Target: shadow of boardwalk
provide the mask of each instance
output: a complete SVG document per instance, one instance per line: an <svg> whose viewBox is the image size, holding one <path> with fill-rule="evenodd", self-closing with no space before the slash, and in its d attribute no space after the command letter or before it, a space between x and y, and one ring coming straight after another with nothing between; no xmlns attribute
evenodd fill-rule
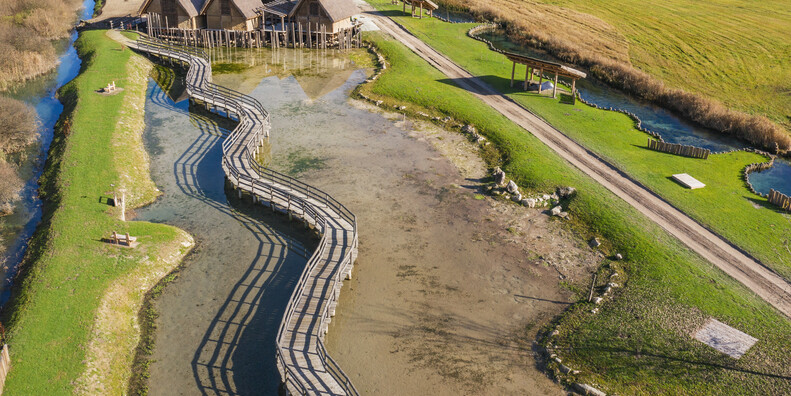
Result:
<svg viewBox="0 0 791 396"><path fill-rule="evenodd" d="M150 394L194 394L217 395L277 394L280 381L275 362L275 336L289 298L310 254L300 240L313 245L314 241L300 225L260 205L255 205L247 199L238 199L233 191L223 189L224 174L220 166L222 139L235 124L184 102L175 103L156 86L149 93L149 104L158 115L152 118L150 127L156 136L149 136L149 149L153 154L152 167L160 167L160 181L165 191L163 199L140 212L150 220L174 224L194 234L199 243L198 252L192 256L177 281L169 285L161 298L154 360L151 366ZM157 152L165 154L158 160Z"/></svg>
<svg viewBox="0 0 791 396"><path fill-rule="evenodd" d="M231 291L206 332L192 363L197 384L203 394L261 394L264 389L275 390L280 380L275 365L275 337L290 294L299 278L303 267L294 262L294 253L300 254L304 261L309 253L293 242L274 233L258 220L262 217L261 210L248 203L232 202L235 208L233 216L252 233L258 246L258 256L250 262L247 269Z"/></svg>

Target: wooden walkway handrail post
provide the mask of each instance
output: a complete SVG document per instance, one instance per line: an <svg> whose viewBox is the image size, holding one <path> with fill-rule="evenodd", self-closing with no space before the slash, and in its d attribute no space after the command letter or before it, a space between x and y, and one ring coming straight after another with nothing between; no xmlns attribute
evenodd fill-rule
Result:
<svg viewBox="0 0 791 396"><path fill-rule="evenodd" d="M268 138L270 116L257 100L211 83L206 78L212 73L208 57L191 52L188 48L153 40L145 40L129 44L131 48L188 63L187 92L194 101L201 101L230 117L235 113L239 123L222 143L223 155L221 165L229 182L241 193L243 189L254 197L262 197L261 202L268 202L273 211L278 205L284 207L290 216L296 215L314 223L322 235L318 248L310 258L290 298L277 335L276 359L281 379L290 393L305 394L359 395L350 380L325 351L322 341L337 303L343 277L350 277L358 242L356 218L347 208L333 199L326 193L317 196L315 189L291 177L280 174L257 163L254 154L262 139ZM313 42L308 29L308 46ZM309 299L303 298L306 292L311 294ZM302 208L299 214L293 210L298 207ZM292 200L300 204L292 208ZM300 25L300 46L303 39ZM303 185L307 194L302 198Z"/></svg>

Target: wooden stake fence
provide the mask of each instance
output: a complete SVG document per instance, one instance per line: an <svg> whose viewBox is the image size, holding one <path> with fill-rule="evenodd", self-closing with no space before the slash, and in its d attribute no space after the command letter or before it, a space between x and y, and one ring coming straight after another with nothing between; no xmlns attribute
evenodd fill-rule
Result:
<svg viewBox="0 0 791 396"><path fill-rule="evenodd" d="M785 210L791 211L791 197L785 195L773 189L771 189L769 194L768 201L773 204Z"/></svg>
<svg viewBox="0 0 791 396"><path fill-rule="evenodd" d="M710 150L696 147L677 144L668 143L650 139L648 141L648 148L652 150L688 157L704 159L707 159L710 153Z"/></svg>

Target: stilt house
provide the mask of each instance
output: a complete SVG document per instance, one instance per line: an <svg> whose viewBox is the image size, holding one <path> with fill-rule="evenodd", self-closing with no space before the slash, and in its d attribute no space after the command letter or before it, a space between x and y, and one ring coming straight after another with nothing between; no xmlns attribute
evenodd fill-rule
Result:
<svg viewBox="0 0 791 396"><path fill-rule="evenodd" d="M206 20L205 28L210 29L218 29L244 31L251 31L260 28L260 19L257 11L262 5L261 0L206 0L200 12Z"/></svg>
<svg viewBox="0 0 791 396"><path fill-rule="evenodd" d="M158 21L163 28L196 29L204 28L203 19L200 15L200 10L204 0L144 0L139 10L140 16L149 13L160 15L161 21Z"/></svg>
<svg viewBox="0 0 791 396"><path fill-rule="evenodd" d="M323 30L322 26L327 33L335 33L353 26L352 16L358 13L357 8L353 0L299 0L289 15L289 19L293 22L300 23L305 26L310 26L310 30L319 31Z"/></svg>

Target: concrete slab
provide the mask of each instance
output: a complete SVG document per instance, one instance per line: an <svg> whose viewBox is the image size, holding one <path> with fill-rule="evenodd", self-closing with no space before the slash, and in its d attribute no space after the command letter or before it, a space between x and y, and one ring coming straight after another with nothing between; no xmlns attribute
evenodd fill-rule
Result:
<svg viewBox="0 0 791 396"><path fill-rule="evenodd" d="M715 319L710 318L703 327L696 332L693 337L709 346L736 359L740 358L746 353L749 348L757 342L757 339L747 334L729 326Z"/></svg>
<svg viewBox="0 0 791 396"><path fill-rule="evenodd" d="M680 174L674 174L672 177L675 181L684 186L690 189L696 189L705 187L705 184L699 181L686 173Z"/></svg>

